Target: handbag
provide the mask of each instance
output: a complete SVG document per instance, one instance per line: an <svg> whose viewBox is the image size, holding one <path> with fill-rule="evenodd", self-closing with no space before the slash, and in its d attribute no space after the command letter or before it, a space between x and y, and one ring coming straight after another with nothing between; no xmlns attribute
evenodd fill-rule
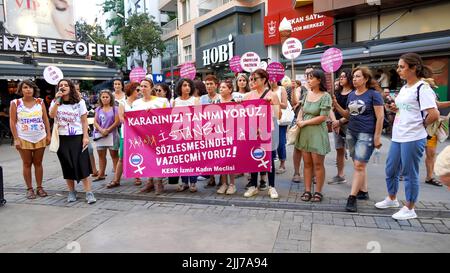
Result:
<svg viewBox="0 0 450 273"><path fill-rule="evenodd" d="M285 109L281 109L282 113L281 119L278 122L280 126L287 126L291 124L293 120L295 115L291 105L290 104L288 100L287 103L287 108Z"/></svg>
<svg viewBox="0 0 450 273"><path fill-rule="evenodd" d="M293 145L295 142L297 138L299 133L300 133L300 127L296 124L290 128L289 129L287 133L287 145Z"/></svg>
<svg viewBox="0 0 450 273"><path fill-rule="evenodd" d="M54 122L53 128L52 130L51 141L49 146L49 150L56 153L58 151L59 147L59 137L58 126L57 122Z"/></svg>

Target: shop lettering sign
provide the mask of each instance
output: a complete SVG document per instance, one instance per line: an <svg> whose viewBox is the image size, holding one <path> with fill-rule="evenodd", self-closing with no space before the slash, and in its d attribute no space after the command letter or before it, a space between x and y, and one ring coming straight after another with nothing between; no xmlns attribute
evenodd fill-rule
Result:
<svg viewBox="0 0 450 273"><path fill-rule="evenodd" d="M117 57L121 57L120 46L116 45L85 43L76 41L60 40L42 38L2 35L0 39L1 44L0 49L6 51L29 52L35 53L58 54L62 54L72 56L96 56Z"/></svg>
<svg viewBox="0 0 450 273"><path fill-rule="evenodd" d="M216 47L214 47L210 49L203 50L203 65L206 66L229 61L233 56L234 54L233 48L234 44L233 38L231 34L230 34L228 38L229 43L225 44L222 44Z"/></svg>

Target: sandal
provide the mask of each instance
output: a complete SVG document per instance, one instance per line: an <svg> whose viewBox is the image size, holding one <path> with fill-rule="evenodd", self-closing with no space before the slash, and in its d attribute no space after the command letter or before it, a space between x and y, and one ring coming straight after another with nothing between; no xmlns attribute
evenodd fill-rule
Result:
<svg viewBox="0 0 450 273"><path fill-rule="evenodd" d="M94 182L96 182L107 179L105 177L105 176L101 177L97 177L97 178L92 181Z"/></svg>
<svg viewBox="0 0 450 273"><path fill-rule="evenodd" d="M41 196L39 197L44 197L48 196L47 192L42 188L44 187L37 187L36 191L36 195Z"/></svg>
<svg viewBox="0 0 450 273"><path fill-rule="evenodd" d="M177 192L182 192L188 189L189 189L189 185L185 184L180 184L177 189Z"/></svg>
<svg viewBox="0 0 450 273"><path fill-rule="evenodd" d="M190 188L189 189L191 193L197 192L197 188L195 184L191 184Z"/></svg>
<svg viewBox="0 0 450 273"><path fill-rule="evenodd" d="M108 189L120 186L120 182L115 181L111 181L110 183L106 185L106 189L107 187Z"/></svg>
<svg viewBox="0 0 450 273"><path fill-rule="evenodd" d="M29 199L36 199L36 196L34 192L33 188L29 188L27 189L26 198Z"/></svg>
<svg viewBox="0 0 450 273"><path fill-rule="evenodd" d="M323 198L323 195L319 192L315 192L312 200L310 201L313 202L321 202Z"/></svg>
<svg viewBox="0 0 450 273"><path fill-rule="evenodd" d="M99 173L97 172L94 173L90 176L94 178L95 176L95 178L98 177Z"/></svg>
<svg viewBox="0 0 450 273"><path fill-rule="evenodd" d="M301 200L307 202L311 200L312 196L311 192L307 191L306 191L302 194L301 199Z"/></svg>
<svg viewBox="0 0 450 273"><path fill-rule="evenodd" d="M429 179L431 180L426 180L425 183L432 185L441 187L443 186L439 181L434 178Z"/></svg>

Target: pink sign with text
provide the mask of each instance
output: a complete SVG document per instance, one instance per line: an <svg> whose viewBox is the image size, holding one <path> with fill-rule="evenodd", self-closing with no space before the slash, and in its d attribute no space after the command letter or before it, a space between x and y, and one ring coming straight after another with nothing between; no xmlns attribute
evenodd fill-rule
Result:
<svg viewBox="0 0 450 273"><path fill-rule="evenodd" d="M321 65L324 71L328 73L332 73L337 71L341 66L343 62L343 55L341 50L337 48L330 48L324 52L321 58Z"/></svg>
<svg viewBox="0 0 450 273"><path fill-rule="evenodd" d="M131 82L141 82L144 78L145 80L146 71L141 67L136 67L131 70L129 77Z"/></svg>
<svg viewBox="0 0 450 273"><path fill-rule="evenodd" d="M232 72L239 73L243 71L243 69L240 62L241 61L241 57L238 55L232 57L229 62L229 66Z"/></svg>
<svg viewBox="0 0 450 273"><path fill-rule="evenodd" d="M124 155L123 160L125 177L159 177L207 175L270 171L271 167L271 139L272 117L270 104L264 100L250 100L239 103L229 103L169 108L140 111L126 112L124 126Z"/></svg>
<svg viewBox="0 0 450 273"><path fill-rule="evenodd" d="M187 78L193 80L195 79L196 73L197 72L196 69L195 65L192 63L187 63L182 65L181 64L180 71L180 76L183 78Z"/></svg>

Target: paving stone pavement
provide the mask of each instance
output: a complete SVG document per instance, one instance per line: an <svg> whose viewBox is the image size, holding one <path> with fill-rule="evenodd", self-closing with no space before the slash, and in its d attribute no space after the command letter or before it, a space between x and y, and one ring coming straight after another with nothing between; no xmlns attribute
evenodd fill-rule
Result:
<svg viewBox="0 0 450 273"><path fill-rule="evenodd" d="M13 205L18 204L79 208L89 208L94 210L92 213L51 235L27 249L26 252L70 252L75 249L68 247L68 243L76 240L95 229L110 219L123 213L138 211L147 211L151 213L170 215L195 215L201 217L212 215L227 218L235 218L251 220L279 221L279 226L275 241L273 242L272 253L286 253L290 252L301 253L311 253L311 245L313 225L339 226L357 228L367 228L380 231L399 230L406 232L420 232L424 234L439 234L446 235L450 234L450 220L442 218L421 218L405 221L397 221L388 216L340 213L336 212L317 212L282 209L211 205L167 202L158 202L139 200L109 199L99 199L96 204L89 205L81 198L76 202L67 204L65 196L57 195L32 200L26 199L24 193L7 193L8 204L0 210L8 209L9 204Z"/></svg>

